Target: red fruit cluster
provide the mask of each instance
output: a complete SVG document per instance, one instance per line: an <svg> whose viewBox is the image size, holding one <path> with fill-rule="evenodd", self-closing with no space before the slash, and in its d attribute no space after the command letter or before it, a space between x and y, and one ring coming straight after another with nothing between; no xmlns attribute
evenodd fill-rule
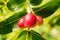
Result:
<svg viewBox="0 0 60 40"><path fill-rule="evenodd" d="M38 24L42 24L43 22L43 18L40 16L36 16L37 18L37 22Z"/></svg>
<svg viewBox="0 0 60 40"><path fill-rule="evenodd" d="M40 16L35 16L35 15L31 13L26 15L25 14L24 18L21 18L18 22L18 26L21 28L30 28L35 27L33 26L37 23L36 22L39 24L42 24L43 22L43 18Z"/></svg>

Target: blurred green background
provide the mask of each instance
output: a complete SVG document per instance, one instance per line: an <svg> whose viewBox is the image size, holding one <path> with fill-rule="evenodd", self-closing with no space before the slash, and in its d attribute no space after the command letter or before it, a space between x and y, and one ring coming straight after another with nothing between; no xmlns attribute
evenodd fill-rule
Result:
<svg viewBox="0 0 60 40"><path fill-rule="evenodd" d="M43 17L43 24L39 26L39 25L36 25L36 27L33 28L34 31L36 31L37 33L41 34L42 37L47 40L60 40L60 0L28 0L30 2L30 5L33 11L35 14ZM19 18L23 17L27 12L26 12L26 9L27 7L26 7L27 5L26 4L28 4L26 3L26 0L0 0L0 40L17 40L18 35L20 35L20 33L22 30L18 28L18 26L17 26L17 22ZM23 37L23 38L25 38ZM22 40L22 38L21 39ZM24 40L24 39L23 40Z"/></svg>

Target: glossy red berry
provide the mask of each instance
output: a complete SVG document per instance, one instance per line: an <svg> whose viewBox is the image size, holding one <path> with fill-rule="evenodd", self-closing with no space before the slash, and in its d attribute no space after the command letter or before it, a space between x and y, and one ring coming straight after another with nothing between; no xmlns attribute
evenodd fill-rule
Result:
<svg viewBox="0 0 60 40"><path fill-rule="evenodd" d="M41 16L37 16L36 15L38 24L42 24L43 22L43 18Z"/></svg>
<svg viewBox="0 0 60 40"><path fill-rule="evenodd" d="M24 25L28 28L34 27L33 26L36 22L36 16L34 14L30 13L30 14L25 15L24 20Z"/></svg>
<svg viewBox="0 0 60 40"><path fill-rule="evenodd" d="M22 28L26 28L24 26L24 18L21 18L18 22L18 27Z"/></svg>

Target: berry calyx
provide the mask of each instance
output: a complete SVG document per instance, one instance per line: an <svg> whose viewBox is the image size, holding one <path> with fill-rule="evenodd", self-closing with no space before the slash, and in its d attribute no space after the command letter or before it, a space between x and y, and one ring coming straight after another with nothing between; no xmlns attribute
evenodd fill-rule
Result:
<svg viewBox="0 0 60 40"><path fill-rule="evenodd" d="M25 28L24 23L24 18L21 18L18 22L18 27L21 28Z"/></svg>
<svg viewBox="0 0 60 40"><path fill-rule="evenodd" d="M42 24L43 22L43 18L41 16L37 16L36 15L37 21L38 24Z"/></svg>
<svg viewBox="0 0 60 40"><path fill-rule="evenodd" d="M36 16L34 14L30 13L31 14L27 14L24 18L24 25L28 28L32 28L33 26L36 22Z"/></svg>

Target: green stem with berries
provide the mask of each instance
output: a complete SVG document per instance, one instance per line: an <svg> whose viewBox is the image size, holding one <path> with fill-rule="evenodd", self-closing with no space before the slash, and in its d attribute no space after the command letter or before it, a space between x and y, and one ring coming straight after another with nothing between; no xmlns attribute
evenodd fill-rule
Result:
<svg viewBox="0 0 60 40"><path fill-rule="evenodd" d="M32 12L32 8L31 8L29 0L26 0L27 6L27 13L28 13Z"/></svg>

